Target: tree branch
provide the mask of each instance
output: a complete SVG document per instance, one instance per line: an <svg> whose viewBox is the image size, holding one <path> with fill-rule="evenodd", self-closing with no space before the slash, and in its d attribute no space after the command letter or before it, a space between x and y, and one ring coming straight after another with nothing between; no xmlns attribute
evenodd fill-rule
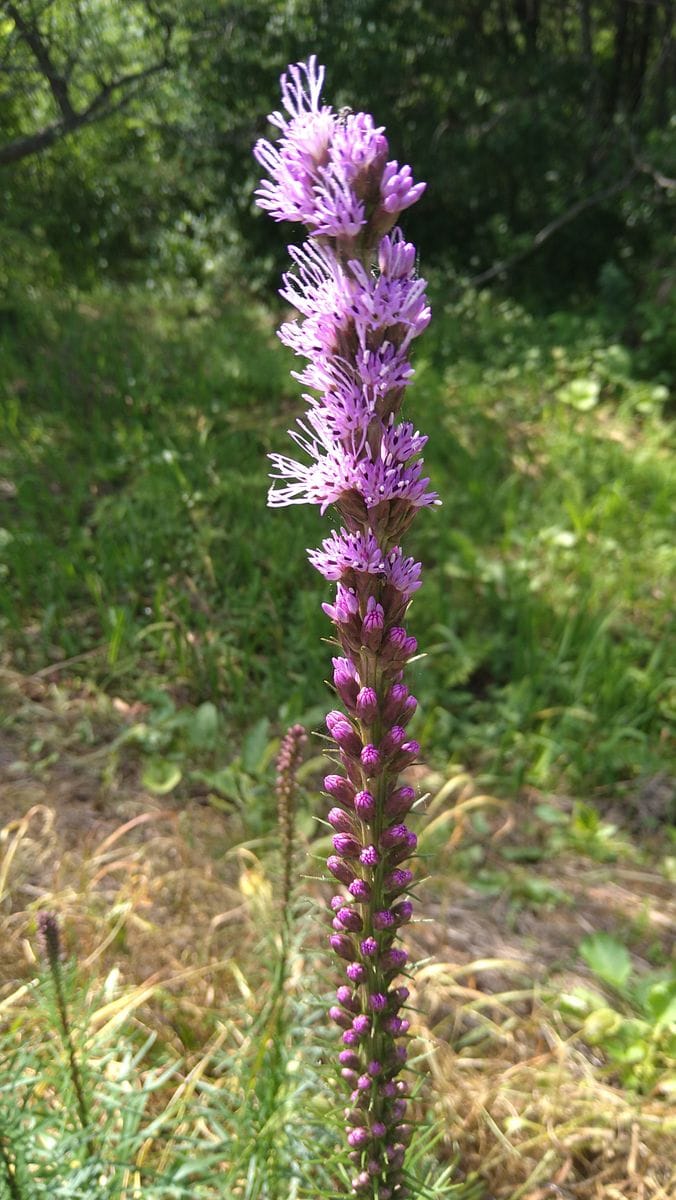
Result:
<svg viewBox="0 0 676 1200"><path fill-rule="evenodd" d="M32 25L24 19L14 3L4 3L4 8L12 19L20 35L31 51L41 73L48 85L60 114L59 119L35 132L19 137L0 147L0 166L11 164L47 149L59 140L86 126L104 119L119 111L133 100L146 80L168 68L171 62L172 23L164 19L162 30L163 53L161 58L140 70L124 74L109 82L100 81L99 90L83 109L77 109L71 100L68 83L71 66L67 74L59 72L53 61L49 48L36 23ZM149 2L148 10L155 15ZM125 93L119 98L120 90Z"/></svg>
<svg viewBox="0 0 676 1200"><path fill-rule="evenodd" d="M490 268L468 279L469 286L477 287L487 283L510 270L534 253L555 233L576 219L581 213L602 203L626 188L639 171L640 167L636 163L620 180L574 203L571 207L544 226L534 235L529 245L513 255L495 264Z"/></svg>

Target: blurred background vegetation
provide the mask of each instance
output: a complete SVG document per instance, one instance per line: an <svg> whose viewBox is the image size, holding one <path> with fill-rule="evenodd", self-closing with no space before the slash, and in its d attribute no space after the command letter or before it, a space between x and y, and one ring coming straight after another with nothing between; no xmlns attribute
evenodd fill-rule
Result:
<svg viewBox="0 0 676 1200"><path fill-rule="evenodd" d="M444 508L421 516L408 545L426 568L409 620L425 654L412 669L431 800L426 865L434 878L423 898L433 925L416 927L412 948L433 959L420 976L423 1037L446 1048L433 1067L449 1157L457 1143L496 1196L547 1199L547 1179L576 1195L667 1198L669 1167L663 1141L676 1082L666 1031L676 1002L668 974L673 876L675 656L673 630L675 476L670 431L676 368L676 296L673 243L676 178L674 0L0 0L0 819L0 908L8 952L0 983L0 1010L21 1007L36 905L47 901L75 925L77 946L100 975L94 1006L117 1004L118 969L136 988L118 1010L133 1019L125 1064L135 1060L140 1026L160 1034L148 1087L170 1052L193 1065L227 1005L233 1029L259 1072L260 930L274 928L274 757L280 733L294 720L318 730L327 701L326 588L303 556L327 531L314 511L266 511L267 452L282 449L300 402L289 355L276 341L278 277L297 232L277 226L254 208L252 144L266 129L284 66L313 52L327 65L326 101L372 112L387 128L392 154L429 182L424 198L403 220L429 282L435 320L416 350L410 417L431 436L426 457ZM252 1153L288 1079L280 1064L270 1096L238 1103L251 1128L231 1162L234 1188ZM297 836L319 853L318 741L303 774ZM300 1135L294 1090L284 1111L292 1158ZM316 1086L286 1041L300 1096ZM123 1153L152 1157L138 1123ZM247 1196L276 1196L254 1171ZM98 1060L105 1097L111 1071L107 1047ZM191 973L193 996L165 982ZM16 1029L34 1030L36 1014L28 1007ZM211 985L225 960L234 983ZM295 977L322 986L305 962ZM146 833L169 820L171 834Z"/></svg>
<svg viewBox="0 0 676 1200"><path fill-rule="evenodd" d="M588 790L656 771L663 759L670 694L666 633L673 551L665 414L676 369L676 293L671 272L675 162L673 3L656 1L474 3L230 0L103 2L22 1L0 5L0 86L2 93L0 296L3 409L2 631L13 665L28 672L85 653L88 676L104 687L148 699L158 675L192 703L214 701L239 732L262 718L292 720L324 700L318 682L326 668L320 584L306 568L301 548L320 536L314 513L264 514L265 452L280 445L298 399L287 375L289 356L274 343L275 288L288 236L251 204L257 173L250 150L277 101L279 69L313 50L327 64L330 100L371 110L388 125L392 151L430 182L427 194L405 222L430 280L436 320L419 353L415 420L433 432L429 461L446 508L420 521L415 547L428 565L428 583L414 612L430 656L419 669L427 744L520 783Z"/></svg>

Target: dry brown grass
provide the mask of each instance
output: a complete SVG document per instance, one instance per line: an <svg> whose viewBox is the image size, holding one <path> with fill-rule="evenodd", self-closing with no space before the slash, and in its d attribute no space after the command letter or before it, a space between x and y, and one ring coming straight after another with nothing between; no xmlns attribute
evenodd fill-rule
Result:
<svg viewBox="0 0 676 1200"><path fill-rule="evenodd" d="M481 806L494 815L492 836L496 843L514 828L514 811L490 797L476 797L470 780L458 775L432 810L445 836L433 855L434 875L424 887L424 910L433 920L411 927L411 947L425 960L416 979L419 1045L426 1057L436 1111L443 1121L445 1153L460 1149L464 1168L479 1173L494 1200L671 1200L676 1192L673 1145L676 1123L666 1092L637 1097L622 1090L591 1051L572 1035L547 998L550 990L574 984L569 955L586 931L641 916L653 935L666 940L673 926L673 904L661 875L644 867L618 866L612 870L572 855L552 868L552 878L574 898L570 906L511 909L504 900L481 896L452 875L452 860L469 813ZM224 1013L250 1010L267 974L258 949L261 931L273 913L274 856L242 845L238 821L195 801L186 807L154 799L142 790L132 769L119 769L113 788L100 766L103 759L63 750L52 766L38 774L20 768L22 746L8 737L0 763L0 1016L22 1003L22 986L33 976L35 913L46 906L61 914L67 941L87 975L100 980L115 971L130 1012L198 1071ZM33 731L42 723L67 747L71 724L96 703L87 695L63 708L42 683L37 698L22 691L18 701L31 706ZM100 717L110 740L116 732L109 707Z"/></svg>

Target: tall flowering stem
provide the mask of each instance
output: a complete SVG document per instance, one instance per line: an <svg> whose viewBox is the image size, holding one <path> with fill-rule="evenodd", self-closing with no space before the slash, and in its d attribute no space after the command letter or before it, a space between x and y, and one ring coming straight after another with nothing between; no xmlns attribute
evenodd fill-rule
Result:
<svg viewBox="0 0 676 1200"><path fill-rule="evenodd" d="M302 222L309 235L302 247L288 247L294 266L283 278L281 294L301 316L282 325L278 336L306 363L294 376L305 389L306 413L290 436L304 455L300 461L274 453L270 506L309 503L336 508L341 524L309 556L311 564L336 586L335 599L322 607L334 624L338 653L333 659L333 684L342 708L330 711L325 721L337 752L337 770L323 781L331 804L327 819L335 832L327 869L343 888L333 899L332 948L344 964L346 977L328 1014L342 1031L341 1072L351 1096L345 1119L354 1174L351 1193L381 1200L406 1196L402 1165L411 1131L405 1120L408 1085L399 1077L407 1058L408 1020L400 1014L410 992L396 980L406 968L407 952L397 944L398 930L411 919L412 903L407 896L414 874L405 863L416 851L416 836L405 822L416 795L399 774L417 760L420 746L405 731L418 703L404 682L404 669L418 647L403 623L412 595L420 585L421 565L405 555L400 542L419 508L439 503L423 472L422 449L427 439L397 416L413 373L409 360L410 343L430 322L424 281L416 275L416 251L395 224L399 213L419 199L426 185L413 182L410 168L390 159L385 133L367 113L337 112L320 102L325 70L312 58L289 68L281 80L283 109L269 117L280 133L274 143L261 138L253 152L268 176L257 190L257 201L276 221Z"/></svg>

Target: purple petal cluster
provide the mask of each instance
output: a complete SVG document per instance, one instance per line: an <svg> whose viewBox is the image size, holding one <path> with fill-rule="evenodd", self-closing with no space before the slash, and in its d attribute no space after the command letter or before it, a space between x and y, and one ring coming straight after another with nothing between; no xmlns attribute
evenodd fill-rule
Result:
<svg viewBox="0 0 676 1200"><path fill-rule="evenodd" d="M404 623L411 597L420 585L421 564L403 553L401 541L418 509L439 502L425 473L421 453L427 439L398 415L413 372L409 359L411 344L430 321L424 281L417 276L415 250L395 224L398 214L419 199L426 185L414 182L410 168L390 159L385 131L366 113L337 113L320 101L324 72L313 56L281 77L284 114L271 114L280 135L275 142L258 141L254 154L269 176L257 190L258 203L276 219L302 222L309 240L290 250L293 267L284 277L281 295L300 315L281 326L280 339L307 363L295 376L304 388L307 411L290 434L302 457L274 454L270 506L314 502L323 512L333 503L341 525L308 553L311 564L336 587L334 600L322 606L334 625L339 654L333 659L333 685L342 708L330 711L325 724L335 745L338 769L325 777L334 847L326 866L343 891L333 897L331 947L344 963L346 977L328 1014L341 1031L340 1067L351 1096L345 1114L350 1158L354 1164L353 1193L387 1200L406 1196L402 1170L410 1129L404 1121L408 1086L399 1076L406 1062L409 1021L401 1014L410 993L395 980L407 966L407 952L397 943L399 931L411 918L412 870L403 864L416 852L417 836L407 823L416 792L399 777L417 758L420 746L406 731L418 703L404 682L404 670L418 648Z"/></svg>

